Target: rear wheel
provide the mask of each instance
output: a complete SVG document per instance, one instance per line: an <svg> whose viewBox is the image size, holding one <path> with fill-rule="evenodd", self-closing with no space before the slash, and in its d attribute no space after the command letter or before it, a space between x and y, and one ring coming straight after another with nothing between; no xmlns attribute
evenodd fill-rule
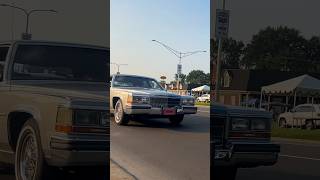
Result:
<svg viewBox="0 0 320 180"><path fill-rule="evenodd" d="M123 107L122 101L119 99L116 104L114 110L114 117L116 124L121 125L126 125L130 122L129 121L128 115L125 114Z"/></svg>
<svg viewBox="0 0 320 180"><path fill-rule="evenodd" d="M314 129L314 124L312 120L306 120L305 124L305 128L308 130L310 130Z"/></svg>
<svg viewBox="0 0 320 180"><path fill-rule="evenodd" d="M180 125L184 118L184 115L178 115L170 117L169 118L170 122L173 126L177 126Z"/></svg>

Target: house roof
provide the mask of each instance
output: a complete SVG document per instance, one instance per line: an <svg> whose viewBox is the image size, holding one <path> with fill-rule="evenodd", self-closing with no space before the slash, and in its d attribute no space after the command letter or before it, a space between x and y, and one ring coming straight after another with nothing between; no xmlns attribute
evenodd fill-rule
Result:
<svg viewBox="0 0 320 180"><path fill-rule="evenodd" d="M257 92L261 91L261 87L266 86L283 81L297 77L306 74L305 72L291 72L272 70L252 70L230 69L226 69L226 70L231 78L230 86L228 87L221 87L222 90L228 90L249 91L257 91ZM314 73L309 73L309 75L315 78L320 79L320 74Z"/></svg>

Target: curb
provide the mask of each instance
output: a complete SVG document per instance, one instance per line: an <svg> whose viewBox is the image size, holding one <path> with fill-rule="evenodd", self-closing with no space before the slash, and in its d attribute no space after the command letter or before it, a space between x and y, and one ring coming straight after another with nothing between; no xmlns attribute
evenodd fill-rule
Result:
<svg viewBox="0 0 320 180"><path fill-rule="evenodd" d="M118 164L118 163L111 159L110 162L110 180L139 180L136 177L123 167Z"/></svg>
<svg viewBox="0 0 320 180"><path fill-rule="evenodd" d="M276 137L272 137L271 139L272 141L285 142L301 143L315 144L320 145L320 141L311 140L303 139L298 139L284 138Z"/></svg>

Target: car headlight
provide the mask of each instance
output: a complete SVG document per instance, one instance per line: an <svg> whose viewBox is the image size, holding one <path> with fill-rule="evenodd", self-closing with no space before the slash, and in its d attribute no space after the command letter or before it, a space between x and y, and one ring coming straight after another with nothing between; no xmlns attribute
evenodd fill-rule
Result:
<svg viewBox="0 0 320 180"><path fill-rule="evenodd" d="M99 130L87 128L80 128L83 127L93 127L104 128L108 126L109 126L109 112L104 111L90 110L72 109L63 107L59 107L58 110L57 115L56 124L55 128L57 132L69 133L74 132L88 132L86 133L93 132L97 133L100 132L104 132L103 130Z"/></svg>
<svg viewBox="0 0 320 180"><path fill-rule="evenodd" d="M193 107L195 100L194 102L194 98L182 98L181 103L182 101L182 105L192 105Z"/></svg>
<svg viewBox="0 0 320 180"><path fill-rule="evenodd" d="M266 120L262 119L255 119L251 121L251 129L254 130L266 130L267 127Z"/></svg>
<svg viewBox="0 0 320 180"><path fill-rule="evenodd" d="M233 118L231 122L232 130L248 130L249 128L249 120L247 119L237 118Z"/></svg>
<svg viewBox="0 0 320 180"><path fill-rule="evenodd" d="M150 104L150 97L146 96L138 95L129 95L127 102L133 104Z"/></svg>
<svg viewBox="0 0 320 180"><path fill-rule="evenodd" d="M97 111L83 110L75 110L74 113L74 123L77 125L100 125L101 119L101 113Z"/></svg>

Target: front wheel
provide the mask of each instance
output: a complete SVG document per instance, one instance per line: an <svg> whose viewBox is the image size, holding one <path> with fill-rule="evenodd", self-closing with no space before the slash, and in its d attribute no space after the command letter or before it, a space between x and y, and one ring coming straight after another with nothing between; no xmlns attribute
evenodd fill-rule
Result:
<svg viewBox="0 0 320 180"><path fill-rule="evenodd" d="M44 160L40 139L39 131L35 122L33 119L31 119L26 121L19 135L15 156L15 164L16 180L42 180L45 174L47 176L49 172L43 172L48 168Z"/></svg>
<svg viewBox="0 0 320 180"><path fill-rule="evenodd" d="M130 122L129 121L128 115L125 114L123 107L122 101L119 99L116 104L114 110L114 118L117 125L126 125Z"/></svg>
<svg viewBox="0 0 320 180"><path fill-rule="evenodd" d="M286 120L283 118L282 117L279 121L279 127L282 128L286 128L287 127Z"/></svg>
<svg viewBox="0 0 320 180"><path fill-rule="evenodd" d="M173 126L177 126L180 125L184 118L184 115L178 115L170 117L169 118L170 122Z"/></svg>

